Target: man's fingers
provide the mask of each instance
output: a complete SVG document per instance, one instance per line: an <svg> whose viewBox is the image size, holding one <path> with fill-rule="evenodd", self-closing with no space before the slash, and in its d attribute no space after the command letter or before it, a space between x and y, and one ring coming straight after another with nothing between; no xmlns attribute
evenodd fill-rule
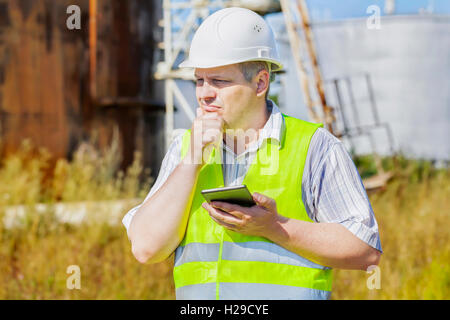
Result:
<svg viewBox="0 0 450 320"><path fill-rule="evenodd" d="M235 231L233 230L237 230L236 226L231 224L226 223L215 218L210 214L211 219L216 222L216 223L225 227L229 229Z"/></svg>
<svg viewBox="0 0 450 320"><path fill-rule="evenodd" d="M211 204L212 207L217 208L230 214L240 219L244 216L244 213L240 212L244 209L241 206L225 202L216 201L212 201Z"/></svg>
<svg viewBox="0 0 450 320"><path fill-rule="evenodd" d="M271 198L256 192L252 195L256 204L271 210L275 210L276 208L276 204L275 200Z"/></svg>
<svg viewBox="0 0 450 320"><path fill-rule="evenodd" d="M221 136L222 138L222 132L220 129L216 128L209 128L205 130L203 134L203 140L205 141L209 141L209 140L213 141L218 140Z"/></svg>
<svg viewBox="0 0 450 320"><path fill-rule="evenodd" d="M212 207L211 205L206 202L202 203L202 207L208 211L211 217L212 217L216 220L218 220L223 223L231 225L235 227L241 224L242 221L234 216L234 215L228 213L217 208Z"/></svg>
<svg viewBox="0 0 450 320"><path fill-rule="evenodd" d="M216 112L206 113L201 107L197 107L196 112L197 116L193 123L192 127L193 137L193 147L196 150L197 154L203 154L202 158L205 163L208 159L213 147L218 147L222 138L223 134L224 121L221 115ZM208 146L211 145L211 148Z"/></svg>

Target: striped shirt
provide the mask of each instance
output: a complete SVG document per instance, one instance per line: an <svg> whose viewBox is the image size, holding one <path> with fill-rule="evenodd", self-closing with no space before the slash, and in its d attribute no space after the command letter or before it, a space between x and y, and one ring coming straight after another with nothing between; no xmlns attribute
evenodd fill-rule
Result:
<svg viewBox="0 0 450 320"><path fill-rule="evenodd" d="M318 128L311 139L306 159L302 180L302 200L309 217L316 222L339 223L364 242L382 252L377 223L369 200L359 174L343 143L323 128ZM270 138L280 143L283 132L285 128L283 116L276 104L269 100L268 105L270 116L259 136L258 140L249 145L245 151L237 155L227 145L222 142L219 147L223 150L223 173L225 186L232 186L241 184L259 148L264 140ZM181 149L183 132L180 132L173 140L163 160L159 174L144 202L152 196L163 184L181 161ZM129 211L124 217L122 221L127 230L135 213L142 204L140 204Z"/></svg>

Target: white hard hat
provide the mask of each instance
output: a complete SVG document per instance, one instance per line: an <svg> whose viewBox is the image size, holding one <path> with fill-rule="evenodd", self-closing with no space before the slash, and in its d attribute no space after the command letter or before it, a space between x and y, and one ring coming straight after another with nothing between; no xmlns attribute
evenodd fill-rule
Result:
<svg viewBox="0 0 450 320"><path fill-rule="evenodd" d="M262 17L253 11L243 8L232 7L219 10L205 19L199 27L192 40L188 59L182 62L179 66L181 68L187 67L194 68L209 68L249 61L264 61L272 63L272 71L277 71L283 69L281 64L272 29Z"/></svg>

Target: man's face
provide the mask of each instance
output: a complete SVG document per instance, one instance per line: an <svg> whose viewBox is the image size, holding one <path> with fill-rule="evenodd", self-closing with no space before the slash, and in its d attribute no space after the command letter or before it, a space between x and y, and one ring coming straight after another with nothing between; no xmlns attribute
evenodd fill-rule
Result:
<svg viewBox="0 0 450 320"><path fill-rule="evenodd" d="M256 98L256 84L247 82L237 65L233 65L210 68L198 68L195 70L196 84L196 96L200 107L206 112L217 112L223 116L225 124L225 128L231 128L235 129L240 128L247 123L254 109Z"/></svg>

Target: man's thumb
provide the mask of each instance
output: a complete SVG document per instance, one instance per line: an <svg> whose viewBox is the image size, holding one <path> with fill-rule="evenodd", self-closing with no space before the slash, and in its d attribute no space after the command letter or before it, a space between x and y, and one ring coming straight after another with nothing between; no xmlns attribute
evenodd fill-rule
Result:
<svg viewBox="0 0 450 320"><path fill-rule="evenodd" d="M276 204L275 200L262 194L254 192L252 196L257 205L259 205L271 210L276 209Z"/></svg>

